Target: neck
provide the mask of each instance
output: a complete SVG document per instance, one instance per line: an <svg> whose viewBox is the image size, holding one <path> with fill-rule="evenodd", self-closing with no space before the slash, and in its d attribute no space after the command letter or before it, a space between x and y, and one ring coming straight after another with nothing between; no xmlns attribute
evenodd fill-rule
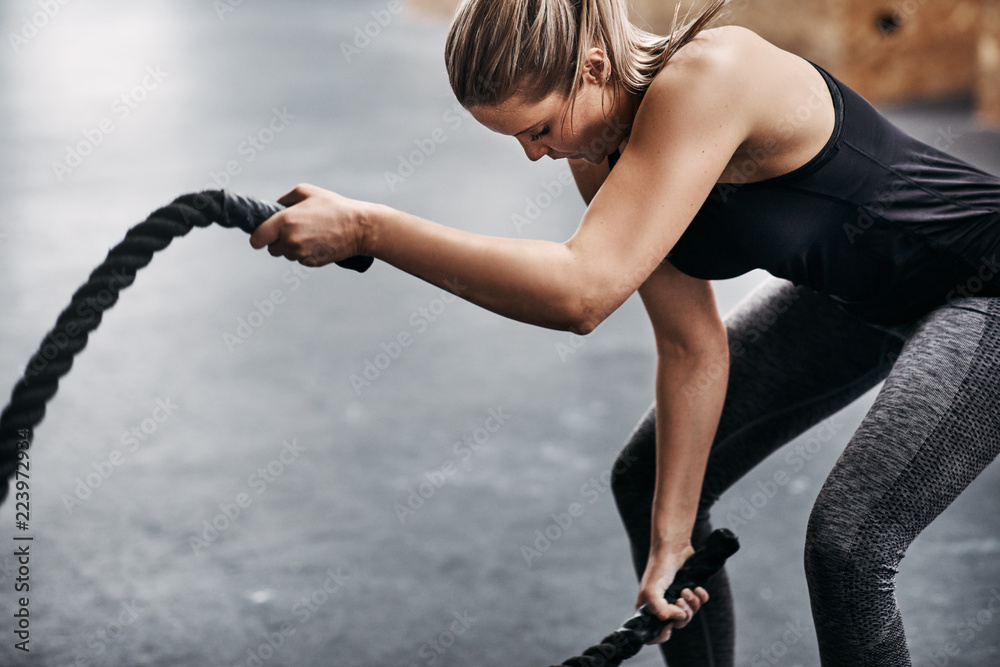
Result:
<svg viewBox="0 0 1000 667"><path fill-rule="evenodd" d="M642 95L619 89L618 94L618 103L613 111L612 117L609 118L620 132L621 138L619 146L619 151L623 150L627 144L633 124L643 97Z"/></svg>

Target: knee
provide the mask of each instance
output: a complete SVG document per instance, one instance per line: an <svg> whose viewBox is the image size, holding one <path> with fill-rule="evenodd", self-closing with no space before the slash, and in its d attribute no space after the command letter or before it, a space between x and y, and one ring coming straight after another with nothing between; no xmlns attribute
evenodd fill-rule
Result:
<svg viewBox="0 0 1000 667"><path fill-rule="evenodd" d="M637 425L611 467L610 484L613 495L620 508L645 487L649 486L649 493L652 493L652 486L655 482L655 407L652 407Z"/></svg>
<svg viewBox="0 0 1000 667"><path fill-rule="evenodd" d="M825 579L835 576L846 568L851 557L851 530L846 524L847 517L840 516L836 506L821 505L817 503L810 515L807 528L804 555L804 562L807 578L811 581L818 579Z"/></svg>
<svg viewBox="0 0 1000 667"><path fill-rule="evenodd" d="M620 508L628 504L637 494L652 493L655 476L655 459L649 461L642 455L641 450L630 443L620 453L611 468L610 485L615 500Z"/></svg>
<svg viewBox="0 0 1000 667"><path fill-rule="evenodd" d="M862 516L863 512L852 511L846 502L814 507L808 523L804 556L805 572L812 591L831 588L848 589L865 582L869 585L891 585L906 547L894 525L870 516Z"/></svg>

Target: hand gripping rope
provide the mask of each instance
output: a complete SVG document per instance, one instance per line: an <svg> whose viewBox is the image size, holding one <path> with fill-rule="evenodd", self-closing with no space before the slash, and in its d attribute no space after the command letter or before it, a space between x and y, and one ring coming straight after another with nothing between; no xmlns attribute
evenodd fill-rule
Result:
<svg viewBox="0 0 1000 667"><path fill-rule="evenodd" d="M622 627L604 638L597 644L585 650L583 654L567 660L557 667L617 667L624 661L636 655L645 643L655 638L669 622L658 619L649 609L647 605L642 605L634 616L625 621ZM665 592L665 599L673 601L679 598L683 589L704 586L709 579L723 567L727 559L739 549L739 542L731 531L723 528L715 530L708 536L700 549L687 559Z"/></svg>
<svg viewBox="0 0 1000 667"><path fill-rule="evenodd" d="M90 334L100 323L104 313L117 302L120 291L134 283L137 270L149 264L154 253L167 247L175 237L185 236L193 227L206 227L213 223L251 233L283 206L223 191L204 191L180 196L168 205L153 212L146 220L130 229L122 242L110 250L104 262L91 273L86 283L78 289L28 364L13 390L10 402L0 414L0 505L7 498L10 479L17 468L20 452L30 446L34 429L44 418L47 403L57 392L59 380L71 370L75 356L83 350ZM645 605L619 629L579 656L568 660L559 667L614 667L638 653L644 644L659 634L665 624L654 616ZM668 599L676 600L683 589L701 586L724 565L726 559L740 547L730 530L720 529L712 533L701 548L686 561L665 594ZM373 264L373 258L357 256L336 263L342 267L364 272Z"/></svg>
<svg viewBox="0 0 1000 667"><path fill-rule="evenodd" d="M154 212L143 222L130 229L122 242L110 250L104 262L91 273L86 283L78 289L26 367L23 375L13 389L10 402L0 415L0 504L6 498L9 487L8 480L17 468L18 451L30 447L33 428L43 420L47 403L57 391L60 378L69 372L75 356L86 346L89 334L100 324L104 312L117 302L120 291L133 283L137 270L146 266L151 260L154 253L168 246L174 238L186 235L194 226L206 227L214 222L224 227L236 227L250 234L264 221L284 207L223 191L206 191L179 196L170 204ZM364 273L374 260L368 257L352 257L337 264Z"/></svg>

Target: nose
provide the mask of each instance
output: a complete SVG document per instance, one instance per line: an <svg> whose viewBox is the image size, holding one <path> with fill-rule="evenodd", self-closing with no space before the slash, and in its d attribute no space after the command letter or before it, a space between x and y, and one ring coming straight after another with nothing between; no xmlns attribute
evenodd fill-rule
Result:
<svg viewBox="0 0 1000 667"><path fill-rule="evenodd" d="M527 157L533 162L537 161L549 153L549 148L544 145L540 141L532 142L529 140L523 140L521 143Z"/></svg>

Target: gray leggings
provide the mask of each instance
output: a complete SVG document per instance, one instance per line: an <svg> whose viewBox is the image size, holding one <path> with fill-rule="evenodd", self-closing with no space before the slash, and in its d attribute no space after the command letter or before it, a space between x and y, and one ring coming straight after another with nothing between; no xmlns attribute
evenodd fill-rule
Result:
<svg viewBox="0 0 1000 667"><path fill-rule="evenodd" d="M731 355L728 391L707 468L693 540L696 545L710 532L709 509L725 490L783 444L843 408L885 379L882 389L825 482L812 511L807 530L805 566L823 667L900 666L911 665L893 585L897 566L911 542L1000 452L1000 298L964 297L937 308L909 326L894 329L874 327L840 309L828 298L774 277L763 283L726 316ZM648 556L651 509L655 468L654 405L631 434L613 482L615 499L630 539L635 568L640 577ZM734 665L732 601L725 573L719 573L708 588L712 600L661 648L669 665L724 667Z"/></svg>

